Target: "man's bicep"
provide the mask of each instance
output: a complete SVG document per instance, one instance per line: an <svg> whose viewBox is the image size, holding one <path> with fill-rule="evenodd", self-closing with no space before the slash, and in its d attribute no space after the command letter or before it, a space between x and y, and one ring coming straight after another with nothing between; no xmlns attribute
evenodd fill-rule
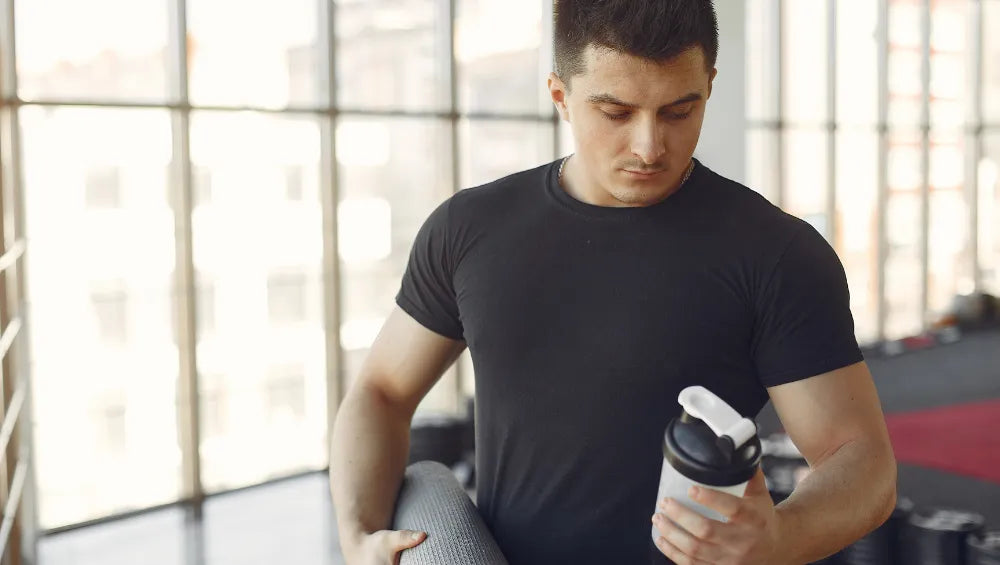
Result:
<svg viewBox="0 0 1000 565"><path fill-rule="evenodd" d="M392 402L413 411L425 395L465 349L465 342L448 338L426 328L396 305L390 314L371 347L356 384L374 387Z"/></svg>
<svg viewBox="0 0 1000 565"><path fill-rule="evenodd" d="M810 465L814 466L846 443L853 441L865 441L880 445L888 445L889 440L877 391L866 363L860 362L842 368L801 380L768 388L768 392L784 428Z"/></svg>

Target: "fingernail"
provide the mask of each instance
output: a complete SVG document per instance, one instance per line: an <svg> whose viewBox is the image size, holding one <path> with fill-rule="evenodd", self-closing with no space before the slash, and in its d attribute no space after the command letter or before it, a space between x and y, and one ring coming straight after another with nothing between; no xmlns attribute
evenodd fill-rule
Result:
<svg viewBox="0 0 1000 565"><path fill-rule="evenodd" d="M421 532L414 532L411 534L411 538L414 540L418 540L421 538L422 534Z"/></svg>

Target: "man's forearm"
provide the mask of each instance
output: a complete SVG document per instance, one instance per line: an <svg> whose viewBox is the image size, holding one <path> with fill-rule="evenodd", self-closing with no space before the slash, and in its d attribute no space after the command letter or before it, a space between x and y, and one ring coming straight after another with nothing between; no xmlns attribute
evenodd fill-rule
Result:
<svg viewBox="0 0 1000 565"><path fill-rule="evenodd" d="M389 528L393 508L405 469L410 419L410 415L402 413L375 390L360 387L347 395L339 410L331 439L330 484L342 547L346 555L351 552L362 535Z"/></svg>
<svg viewBox="0 0 1000 565"><path fill-rule="evenodd" d="M849 442L817 464L807 477L799 483L792 495L776 508L779 519L779 539L782 546L780 563L803 564L819 560L858 540L886 520L895 507L896 487L896 464L890 448L857 442Z"/></svg>

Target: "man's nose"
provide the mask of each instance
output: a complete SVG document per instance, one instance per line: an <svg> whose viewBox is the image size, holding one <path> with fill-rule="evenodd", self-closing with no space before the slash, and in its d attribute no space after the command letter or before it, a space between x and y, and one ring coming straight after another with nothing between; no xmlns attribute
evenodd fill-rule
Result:
<svg viewBox="0 0 1000 565"><path fill-rule="evenodd" d="M665 143L663 142L659 125L655 119L638 124L633 134L631 151L647 165L653 165L663 156L666 151Z"/></svg>

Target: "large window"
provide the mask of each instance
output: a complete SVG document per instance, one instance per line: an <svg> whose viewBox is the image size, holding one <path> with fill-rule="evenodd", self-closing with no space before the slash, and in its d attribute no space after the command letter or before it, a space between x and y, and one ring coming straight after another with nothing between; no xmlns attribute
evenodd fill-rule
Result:
<svg viewBox="0 0 1000 565"><path fill-rule="evenodd" d="M342 272L343 320L341 335L345 372L350 381L357 376L368 348L387 317L392 306L408 259L412 239L428 214L453 190L450 161L452 137L448 121L415 118L346 117L339 122L336 134L340 192L338 238ZM427 400L439 407L455 400L455 384L450 387L440 385ZM422 147L425 151L415 152L413 147ZM452 373L446 381L455 379Z"/></svg>
<svg viewBox="0 0 1000 565"><path fill-rule="evenodd" d="M899 338L923 331L949 307L954 296L978 288L996 291L996 148L993 142L1000 127L995 99L1000 98L1000 78L991 62L1000 55L994 34L987 32L1000 24L1000 4L971 0L757 0L747 3L747 110L753 125L747 133L748 176L751 185L787 211L813 224L834 246L846 267L858 337L863 342Z"/></svg>
<svg viewBox="0 0 1000 565"><path fill-rule="evenodd" d="M168 3L163 0L98 0L84 3L65 0L14 0L18 95L21 100L71 100L164 103L168 97L169 35L169 19Z"/></svg>
<svg viewBox="0 0 1000 565"><path fill-rule="evenodd" d="M430 211L455 191L550 161L569 143L557 124L543 84L551 65L550 8L538 0L519 0L515 7L482 0L271 0L249 4L233 0L0 0L15 9L0 11L0 57L4 71L2 106L20 159L12 162L27 197L28 287L40 523L47 529L235 488L326 466L328 413L358 373L370 345L393 306L413 238ZM460 394L472 388L472 368L467 355L427 397L420 411L463 411Z"/></svg>
<svg viewBox="0 0 1000 565"><path fill-rule="evenodd" d="M178 357L171 330L174 305L174 216L165 199L171 132L167 110L28 106L20 109L27 238L31 253L27 271L31 318L31 369L33 377L37 480L40 488L39 507L43 525L54 527L128 509L171 502L180 496L182 479L175 396L178 378Z"/></svg>
<svg viewBox="0 0 1000 565"><path fill-rule="evenodd" d="M194 296L199 308L197 350L198 376L211 375L211 382L199 382L200 395L214 395L213 413L201 418L202 435L200 449L202 481L208 492L251 484L288 473L322 467L325 463L326 423L322 277L323 231L319 192L321 138L319 120L312 115L201 111L191 114L190 141L193 182L203 188L192 213L193 261L200 287ZM303 199L288 199L288 170L298 170L297 188ZM288 389L294 379L297 396L293 410L280 410L295 394ZM208 436L206 426L225 431ZM204 317L211 305L211 318Z"/></svg>

